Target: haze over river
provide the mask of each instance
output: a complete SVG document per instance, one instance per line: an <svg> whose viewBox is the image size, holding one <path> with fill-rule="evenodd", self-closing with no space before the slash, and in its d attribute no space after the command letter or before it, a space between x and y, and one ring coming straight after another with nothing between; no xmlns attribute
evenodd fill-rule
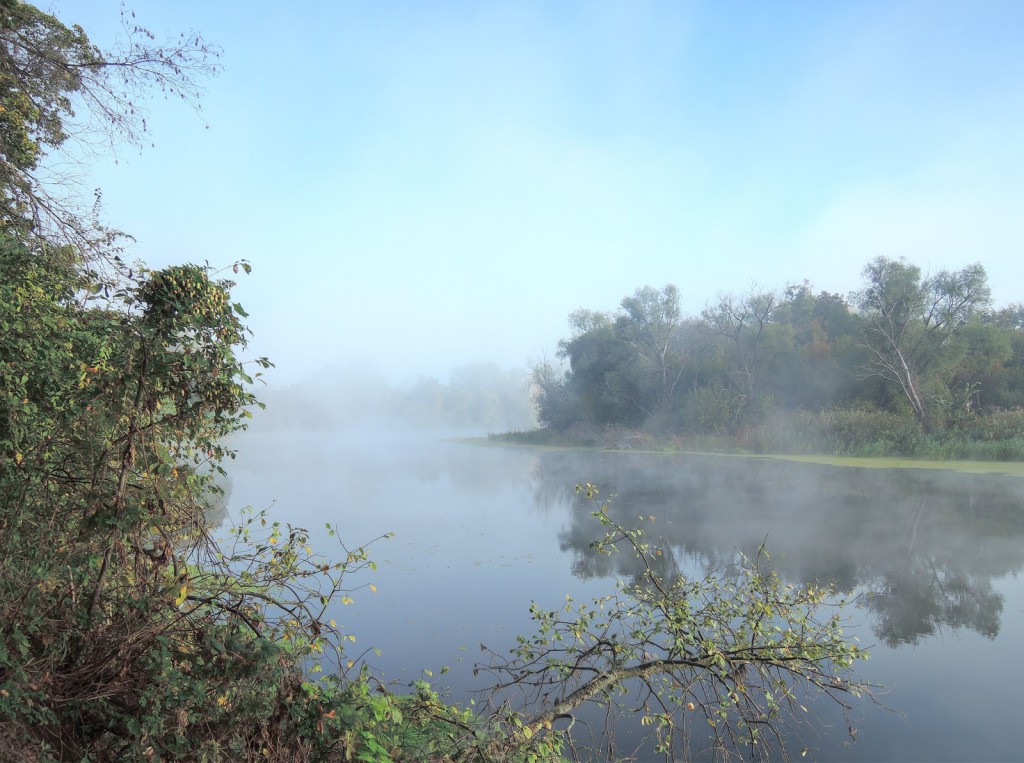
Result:
<svg viewBox="0 0 1024 763"><path fill-rule="evenodd" d="M833 467L754 458L606 452L568 452L480 446L406 435L261 431L258 426L238 440L239 458L231 465L230 509L270 507L272 517L321 533L326 521L336 526L350 547L393 531L370 549L378 568L351 582L376 585L353 593L354 605L337 607L334 617L358 639L350 654L377 646L382 654L367 656L376 673L405 685L431 669L433 686L450 688L449 700L464 702L487 685L485 675L472 676L473 664L485 658L480 645L505 654L517 635L533 633L528 610L531 600L550 608L614 591L616 577L629 580L628 556L594 557L588 544L602 534L587 505L573 493L577 482L597 483L620 519L654 515L649 537L658 536L681 570L692 574L727 567L740 551L753 556L764 541L779 574L793 583L833 581L844 591L864 594L847 631L871 650L871 660L858 666L862 678L887 686L881 700L895 713L863 701L855 707L856 742L850 745L846 723L822 701L814 707L827 725L820 737L805 740L817 760L1021 760L1019 684L1024 677L1020 651L1024 634L1024 478L998 474L978 475L942 470ZM626 727L617 732L620 744L633 738Z"/></svg>

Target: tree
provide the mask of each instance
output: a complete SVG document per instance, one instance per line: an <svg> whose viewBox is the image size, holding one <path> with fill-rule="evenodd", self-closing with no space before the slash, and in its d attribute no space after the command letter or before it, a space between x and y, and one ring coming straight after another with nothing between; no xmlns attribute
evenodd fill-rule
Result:
<svg viewBox="0 0 1024 763"><path fill-rule="evenodd" d="M610 314L580 308L568 317L573 336L559 343L558 357L569 360L570 369L568 383L569 391L577 398L582 420L601 425L639 425L650 413L645 405L636 368L630 362L633 356L630 347L620 339L616 323Z"/></svg>
<svg viewBox="0 0 1024 763"><path fill-rule="evenodd" d="M977 315L962 327L956 353L958 357L955 366L950 369L948 382L951 403L954 407L952 414L961 419L977 414L984 408L990 409L996 405L1009 408L1014 407L1011 396L1007 395L1012 378L1008 371L1013 359L1015 338L1020 332L1015 329L1001 326L987 320L987 316Z"/></svg>
<svg viewBox="0 0 1024 763"><path fill-rule="evenodd" d="M9 754L35 759L134 758L147 746L156 758L187 757L231 743L244 758L269 744L303 745L294 726L277 729L270 720L301 681L300 660L317 653L332 626L322 621L325 606L345 570L360 566L366 556L357 551L336 568L305 551L306 531L242 522L231 544L215 543L208 520L222 460L232 455L221 440L243 426L250 415L252 376L236 353L245 346L244 312L229 297L230 282L212 278L207 267L187 265L137 273L107 298L65 250L35 248L0 233L0 553L0 736ZM205 732L189 739L182 729L201 718Z"/></svg>
<svg viewBox="0 0 1024 763"><path fill-rule="evenodd" d="M685 368L686 352L681 340L683 324L680 314L678 289L670 283L660 291L648 286L640 288L622 300L620 313L614 315L581 309L570 315L573 337L560 343L559 356L570 360L569 386L576 393L585 419L594 423L633 426L640 425L653 415L670 411L675 403Z"/></svg>
<svg viewBox="0 0 1024 763"><path fill-rule="evenodd" d="M788 286L772 318L773 340L763 389L770 394L775 402L790 410L820 410L848 401L855 391L856 378L848 372L850 367L857 365L856 355L861 352L857 321L842 296L823 291L815 295L808 281Z"/></svg>
<svg viewBox="0 0 1024 763"><path fill-rule="evenodd" d="M768 344L773 316L779 305L778 297L774 292L752 289L744 298L728 295L720 297L717 305L705 309L702 314L704 326L714 337L724 361L729 385L728 389L703 390L695 397L701 418L719 418L721 411L728 410L732 425L737 425L750 418L750 414L759 412L765 399L762 390L770 357Z"/></svg>
<svg viewBox="0 0 1024 763"><path fill-rule="evenodd" d="M656 381L658 406L674 398L675 391L683 373L683 358L676 340L682 325L678 287L668 283L660 292L649 286L638 289L633 296L622 299L621 306L625 314L619 317L617 321L622 339L628 343L647 374L652 374Z"/></svg>
<svg viewBox="0 0 1024 763"><path fill-rule="evenodd" d="M578 400L569 387L566 372L547 360L541 360L533 365L531 373L531 381L538 422L541 426L563 432L579 420L579 409Z"/></svg>
<svg viewBox="0 0 1024 763"><path fill-rule="evenodd" d="M219 51L193 32L157 45L152 33L135 23L134 13L123 13L124 45L105 52L92 44L81 26L68 27L53 16L18 0L0 0L0 151L0 225L45 237L49 242L72 243L83 252L106 256L115 234L99 226L82 198L77 172L58 169L57 163L48 159L70 140L77 152L64 154L61 165L77 167L84 150L113 149L120 144L141 145L147 131L145 97L154 90L198 108L202 79L217 71Z"/></svg>
<svg viewBox="0 0 1024 763"><path fill-rule="evenodd" d="M863 271L868 286L853 296L862 316L864 343L872 356L866 372L896 384L909 403L916 419L927 428L931 426L929 415L929 399L931 383L937 380L940 370L948 364L952 340L974 314L989 305L990 293L984 268L978 262L955 272L941 271L933 276L922 278L920 268L905 261L879 257L868 264Z"/></svg>
<svg viewBox="0 0 1024 763"><path fill-rule="evenodd" d="M1011 304L998 310L991 310L968 326L969 335L966 339L968 350L965 360L958 371L960 378L954 380L962 383L966 390L969 383L977 409L994 408L1012 409L1024 407L1024 304Z"/></svg>
<svg viewBox="0 0 1024 763"><path fill-rule="evenodd" d="M788 756L782 729L797 730L813 718L807 705L813 696L824 696L849 709L849 698L869 693L870 687L858 680L850 668L867 654L844 638L830 587L784 585L776 574L761 568L762 559L742 559L733 576L714 574L698 580L688 579L671 565L671 555L643 540L643 530L627 528L614 520L592 484L575 488L595 506L592 514L607 532L594 546L604 555L624 552L635 559L635 581L590 605L575 606L569 600L562 611L531 609L540 629L534 638L522 637L509 658L494 654L488 669L497 677L499 690L522 692L527 708L513 723L527 739L565 732L552 730L555 725L571 727L578 708L592 702L613 708L619 696L628 694L655 738L657 751L667 759L688 758L690 742L700 749L707 734L716 756L727 757L740 749L759 761Z"/></svg>

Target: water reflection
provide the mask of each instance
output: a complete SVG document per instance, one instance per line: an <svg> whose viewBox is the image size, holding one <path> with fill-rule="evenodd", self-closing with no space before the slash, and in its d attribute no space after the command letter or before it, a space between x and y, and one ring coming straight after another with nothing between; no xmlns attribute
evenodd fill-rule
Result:
<svg viewBox="0 0 1024 763"><path fill-rule="evenodd" d="M648 540L664 549L667 562L679 569L719 569L733 562L737 551L752 557L764 542L779 573L793 582L832 582L845 592L865 594L862 599L874 616L874 634L888 645L914 643L945 628L966 628L991 639L998 635L1005 599L993 586L994 580L1024 568L1024 481L1014 477L921 470L854 469L761 459L714 457L547 453L537 461L537 493L542 499L583 501L569 496L566 475L579 475L579 481L600 480L603 495L611 498L612 513L620 522L635 524L644 516ZM629 557L597 555L590 547L600 532L581 505L559 537L562 549L573 554L572 570L579 577L635 576Z"/></svg>
<svg viewBox="0 0 1024 763"><path fill-rule="evenodd" d="M379 678L403 684L450 666L436 686L456 702L466 702L490 684L472 671L482 644L505 653L520 635L535 632L527 610L531 600L548 609L610 593L614 578L631 576L627 555L593 556L588 545L601 532L573 491L576 482L599 482L620 520L653 515L652 531L670 568L691 575L733 564L737 550L752 556L765 541L780 574L793 581L835 581L847 592L873 591L864 611L852 612L848 632L873 649L863 677L890 688L883 700L905 716L859 706L857 744L847 747L846 726L818 706L823 733L811 753L818 760L1009 760L1021 758L1014 734L1019 702L1006 673L1024 640L1024 585L1011 575L1024 567L1024 479L933 471L857 470L753 459L563 452L461 445L379 432L340 435L249 431L233 473L230 508L270 506L274 518L316 530L331 521L349 543L360 543L390 531L395 537L370 549L379 569L353 585L373 582L378 592L356 591L351 606L336 604L330 614L357 638L352 657L369 647L370 667ZM314 536L312 544L330 554L334 542ZM616 739L625 745L629 731L619 728Z"/></svg>

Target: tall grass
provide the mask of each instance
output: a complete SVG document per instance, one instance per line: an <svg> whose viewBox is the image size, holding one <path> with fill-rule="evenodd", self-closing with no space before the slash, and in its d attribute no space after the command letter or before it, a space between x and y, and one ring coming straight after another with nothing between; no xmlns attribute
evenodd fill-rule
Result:
<svg viewBox="0 0 1024 763"><path fill-rule="evenodd" d="M746 436L747 447L758 452L785 452L805 454L847 455L869 457L899 456L943 460L982 460L1015 461L1024 460L1024 410L995 411L964 417L939 430L928 432L912 416L867 409L832 409L815 413L803 412L774 418Z"/></svg>

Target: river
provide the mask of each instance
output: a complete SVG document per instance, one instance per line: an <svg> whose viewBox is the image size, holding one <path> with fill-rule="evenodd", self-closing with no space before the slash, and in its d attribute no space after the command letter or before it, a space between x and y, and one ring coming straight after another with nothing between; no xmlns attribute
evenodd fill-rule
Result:
<svg viewBox="0 0 1024 763"><path fill-rule="evenodd" d="M375 673L400 685L426 677L453 702L466 702L487 684L471 670L489 651L506 652L518 634L531 634L530 602L553 608L613 591L616 578L628 578L631 571L592 554L588 544L602 533L573 489L580 481L598 484L617 517L652 516L659 541L681 569L694 573L723 568L741 552L752 556L764 542L779 573L791 583L833 582L841 591L858 594L862 607L848 609L847 633L871 649L871 659L857 668L864 680L885 685L880 707L864 700L853 709L854 742L842 717L822 706L820 736L806 740L813 760L1020 760L1022 748L1013 730L1019 721L1019 650L1024 634L1024 478L998 474L978 475L945 470L849 468L753 458L542 450L469 444L400 434L304 433L254 430L239 438L229 509L266 508L274 518L317 531L330 521L351 546L393 533L370 547L378 568L353 581L352 605L337 605L334 617L357 639L347 652L365 656ZM636 731L626 728L616 732L628 750Z"/></svg>

